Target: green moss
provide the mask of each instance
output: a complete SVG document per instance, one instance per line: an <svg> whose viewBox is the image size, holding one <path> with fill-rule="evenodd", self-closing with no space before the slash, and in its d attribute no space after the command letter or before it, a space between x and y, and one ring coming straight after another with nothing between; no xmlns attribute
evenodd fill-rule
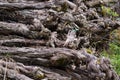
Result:
<svg viewBox="0 0 120 80"><path fill-rule="evenodd" d="M110 58L111 63L116 72L120 75L120 46L119 45L114 43L110 43L110 49L108 51L104 51L102 52L102 56L104 56Z"/></svg>
<svg viewBox="0 0 120 80"><path fill-rule="evenodd" d="M110 8L105 6L101 6L101 11L104 17L105 16L109 16L118 17L120 15L118 14Z"/></svg>
<svg viewBox="0 0 120 80"><path fill-rule="evenodd" d="M110 45L110 53L115 54L119 54L120 56L120 46L116 45L118 44L112 43Z"/></svg>
<svg viewBox="0 0 120 80"><path fill-rule="evenodd" d="M67 3L65 3L67 2L63 3L64 4L60 6L62 7L61 11L66 12L68 7Z"/></svg>
<svg viewBox="0 0 120 80"><path fill-rule="evenodd" d="M46 76L42 75L36 75L36 77L34 78L38 79L42 79Z"/></svg>
<svg viewBox="0 0 120 80"><path fill-rule="evenodd" d="M68 60L64 58L61 58L56 61L58 67L59 66L66 66L68 62L67 63Z"/></svg>
<svg viewBox="0 0 120 80"><path fill-rule="evenodd" d="M45 74L39 71L39 73L37 72L39 74L35 75L35 79L39 79L40 80L44 78L45 78Z"/></svg>
<svg viewBox="0 0 120 80"><path fill-rule="evenodd" d="M111 63L113 67L119 76L120 74L120 54L109 54L105 52L103 52L102 56L106 56L104 57L110 58Z"/></svg>

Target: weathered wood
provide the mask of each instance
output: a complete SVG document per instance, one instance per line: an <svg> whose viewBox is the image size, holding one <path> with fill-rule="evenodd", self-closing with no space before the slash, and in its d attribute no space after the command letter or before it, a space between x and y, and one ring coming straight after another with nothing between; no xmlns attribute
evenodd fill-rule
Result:
<svg viewBox="0 0 120 80"><path fill-rule="evenodd" d="M105 78L109 78L105 80L111 80L112 76L113 77L117 79L118 77L114 75L113 74L115 74L117 74L112 71L114 71L114 70L111 69L110 64L109 66L110 63L108 59L102 58L98 59L98 58L92 55L87 53L84 49L80 51L74 50L63 48L43 48L45 47L37 48L31 48L27 47L19 48L13 47L15 48L4 47L0 47L0 53L2 56L7 55L8 55L15 60L15 61L24 63L24 64L28 63L34 65L48 67L48 66L51 67L56 67L57 69L61 68L71 70L76 73L80 75L82 74L85 75L87 73L89 73L89 78L94 79L97 77L100 79ZM107 74L108 73L108 69L110 73L111 71L113 72L112 74L113 75ZM79 71L84 70L85 68L85 72L81 72ZM97 62L99 59L99 65ZM5 66L5 61L4 64ZM82 62L83 64L80 63ZM73 65L74 67L71 66ZM89 72L90 70L90 74Z"/></svg>
<svg viewBox="0 0 120 80"><path fill-rule="evenodd" d="M10 79L21 80L21 79L24 80L34 80L30 78L22 74L21 74L14 70L3 68L5 67L0 66L0 72L4 77L4 75L8 76L6 77ZM6 71L6 74L3 73Z"/></svg>
<svg viewBox="0 0 120 80"><path fill-rule="evenodd" d="M24 3L0 3L0 7L1 9L14 10L27 9L38 9L49 8L54 4L51 2L41 2L39 3L33 3L35 4L29 3L30 4ZM21 7L21 5L22 5L22 6Z"/></svg>
<svg viewBox="0 0 120 80"><path fill-rule="evenodd" d="M4 34L8 34L13 33L19 34L24 36L29 34L30 32L30 31L27 27L26 25L17 23L10 23L4 22L0 22L0 33Z"/></svg>
<svg viewBox="0 0 120 80"><path fill-rule="evenodd" d="M105 17L101 15L101 4L103 5L112 1L113 0L101 0L105 2L93 0L90 1L82 0L29 0L0 0L0 80L6 79L15 80L119 80L119 77L111 66L109 59L102 57L97 57L92 54L96 54L99 55L99 51L101 51L104 49L108 50L108 44L110 40L110 33L114 30L120 27L120 21L116 20L111 17Z"/></svg>
<svg viewBox="0 0 120 80"><path fill-rule="evenodd" d="M0 45L5 46L13 47L14 46L19 47L26 46L24 47L37 46L46 46L47 41L39 40L35 40L25 39L21 39L18 38L14 39L10 39L6 40L8 39L2 40L0 40Z"/></svg>
<svg viewBox="0 0 120 80"><path fill-rule="evenodd" d="M112 2L117 2L117 0L94 0L90 1L87 1L86 4L91 7L97 6L98 5L99 7L100 4L104 4Z"/></svg>
<svg viewBox="0 0 120 80"><path fill-rule="evenodd" d="M21 36L23 36L27 38L34 38L32 39L37 38L45 37L48 38L50 34L49 32L51 32L47 29L44 29L40 31L42 32L30 31L30 30L27 25L19 23L10 23L4 22L0 22L0 33L3 34L7 35L10 34L15 34Z"/></svg>
<svg viewBox="0 0 120 80"><path fill-rule="evenodd" d="M61 70L57 70L56 68L55 72L53 68L53 71L48 68L38 67L36 66L35 68L31 66L27 66L23 64L19 63L12 62L8 62L1 60L0 63L1 65L0 69L5 70L5 67L3 67L7 65L7 70L8 74L6 75L9 75L8 78L17 80L21 79L19 80L23 79L21 80L27 80L25 79L29 80L33 80L34 79L34 80L43 79L47 77L49 79L56 79L57 78L63 80L69 80L70 78L69 79L70 76L73 77L70 75L66 75L67 73ZM61 75L56 72L56 71L61 72L62 72L62 73L64 76ZM34 78L32 79L29 78L25 77L28 76ZM20 74L24 74L27 75L25 76L23 76ZM16 78L13 77L16 76ZM19 76L21 77L18 77Z"/></svg>

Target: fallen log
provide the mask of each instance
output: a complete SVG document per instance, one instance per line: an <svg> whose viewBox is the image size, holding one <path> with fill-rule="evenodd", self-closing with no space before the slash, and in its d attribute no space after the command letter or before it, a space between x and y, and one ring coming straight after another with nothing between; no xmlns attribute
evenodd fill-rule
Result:
<svg viewBox="0 0 120 80"><path fill-rule="evenodd" d="M41 2L39 3L33 3L35 4L29 3L30 4L24 3L0 3L0 8L6 10L4 9L9 10L15 10L28 9L38 9L49 8L54 4L50 2ZM21 5L22 5L22 6L21 7Z"/></svg>
<svg viewBox="0 0 120 80"><path fill-rule="evenodd" d="M61 80L67 80L71 79L69 78L73 76L69 75L66 75L66 72L59 70L56 69L56 71L59 71L57 72L55 72L53 68L53 71L49 69L41 67L36 67L38 66L34 67L30 66L26 66L20 63L12 62L2 61L1 59L0 63L1 65L0 70L1 68L4 72L6 68L7 74L5 74L9 77L6 77L12 80L13 79L18 80L22 80L20 79L24 80L28 79L26 80L35 80L47 78L48 79L56 79L57 78ZM65 76L60 76L62 75L57 73L60 72L63 72L61 73ZM27 77L26 76L32 77L32 79ZM20 75L23 74L27 76ZM7 64L7 68L5 67ZM4 77L4 74L3 75Z"/></svg>
<svg viewBox="0 0 120 80"><path fill-rule="evenodd" d="M8 39L4 40L0 40L0 45L5 46L13 47L14 46L19 47L26 46L24 47L29 47L34 45L35 46L46 46L47 41L42 41L44 40L38 41L40 40L33 40L25 39L21 39L17 38L19 39L15 38L17 39L10 39L6 40Z"/></svg>
<svg viewBox="0 0 120 80"><path fill-rule="evenodd" d="M114 30L120 27L120 22L112 17L104 17L101 13L101 5L99 4L105 5L110 1L111 2L112 0L101 0L105 3L98 3L102 1L90 0L92 1L79 0L52 0L48 1L48 0L8 0L4 1L0 0L0 57L0 80L6 79L13 80L119 80L119 77L114 70L111 65L109 59L102 57L97 57L93 55L96 54L105 49L107 50L110 39L110 33Z"/></svg>
<svg viewBox="0 0 120 80"><path fill-rule="evenodd" d="M89 78L94 79L98 78L99 79L105 78L103 79L108 80L117 79L118 78L115 72L111 68L109 64L110 64L109 60L104 58L102 58L98 59L98 58L92 55L87 53L84 49L81 51L74 50L63 48L32 48L26 48L28 47L22 48L18 48L14 47L14 48L5 47L1 47L0 50L0 54L3 56L7 55L7 54L16 61L18 62L27 63L34 65L39 66L50 67L54 67L58 69L62 70L66 69L74 72L80 75L84 75L89 73ZM5 65L6 62L2 63L1 64ZM8 65L12 65L12 64L8 62ZM85 72L82 72L81 74L82 69L84 71L85 69ZM99 60L99 64L98 62ZM81 63L82 61L82 65ZM29 64L25 64L27 65ZM73 66L75 67L72 67Z"/></svg>
<svg viewBox="0 0 120 80"><path fill-rule="evenodd" d="M44 28L44 29L40 31L42 32L30 31L30 30L27 25L19 23L10 23L4 22L0 22L0 33L3 34L7 35L10 34L15 34L21 36L23 36L27 38L34 38L32 39L37 38L45 37L44 38L46 37L47 38L48 37L50 33L49 34L50 31L49 30ZM46 35L47 36L45 36L45 35Z"/></svg>

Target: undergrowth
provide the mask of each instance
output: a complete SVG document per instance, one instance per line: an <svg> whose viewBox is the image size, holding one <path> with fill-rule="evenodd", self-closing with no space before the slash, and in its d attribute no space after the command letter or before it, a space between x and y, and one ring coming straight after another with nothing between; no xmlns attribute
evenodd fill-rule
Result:
<svg viewBox="0 0 120 80"><path fill-rule="evenodd" d="M104 56L110 59L111 63L114 69L114 68L118 75L120 75L120 52L118 54L114 54L114 53L110 54L107 51L104 51L102 52L102 56ZM116 52L115 53L116 53Z"/></svg>
<svg viewBox="0 0 120 80"><path fill-rule="evenodd" d="M114 36L111 37L113 37L112 41L109 45L109 47L110 45L109 50L105 51L105 49L102 53L102 57L103 56L110 58L111 63L113 67L118 74L119 76L120 74L120 30L116 30L118 31L114 31Z"/></svg>
<svg viewBox="0 0 120 80"><path fill-rule="evenodd" d="M103 15L105 16L109 16L118 17L120 15L118 14L109 7L103 6L101 6L101 10Z"/></svg>

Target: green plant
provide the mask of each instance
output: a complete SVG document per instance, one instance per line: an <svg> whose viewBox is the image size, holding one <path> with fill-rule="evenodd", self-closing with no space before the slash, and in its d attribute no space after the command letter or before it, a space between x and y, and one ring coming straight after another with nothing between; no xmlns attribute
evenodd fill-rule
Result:
<svg viewBox="0 0 120 80"><path fill-rule="evenodd" d="M106 15L110 16L117 17L120 15L118 14L110 8L102 5L101 8L101 9L103 16L108 16Z"/></svg>
<svg viewBox="0 0 120 80"><path fill-rule="evenodd" d="M110 47L108 51L105 51L105 49L102 53L102 57L103 56L110 58L111 63L113 66L113 67L118 74L120 75L120 44L117 44L117 43L113 41L113 43L112 41L109 45Z"/></svg>
<svg viewBox="0 0 120 80"><path fill-rule="evenodd" d="M115 54L119 54L120 56L120 46L116 45L118 44L112 43L110 45L109 43L110 49L110 53Z"/></svg>
<svg viewBox="0 0 120 80"><path fill-rule="evenodd" d="M114 69L117 73L119 76L120 74L120 54L109 54L105 51L103 51L102 54L102 56L104 56L110 59L112 65Z"/></svg>

